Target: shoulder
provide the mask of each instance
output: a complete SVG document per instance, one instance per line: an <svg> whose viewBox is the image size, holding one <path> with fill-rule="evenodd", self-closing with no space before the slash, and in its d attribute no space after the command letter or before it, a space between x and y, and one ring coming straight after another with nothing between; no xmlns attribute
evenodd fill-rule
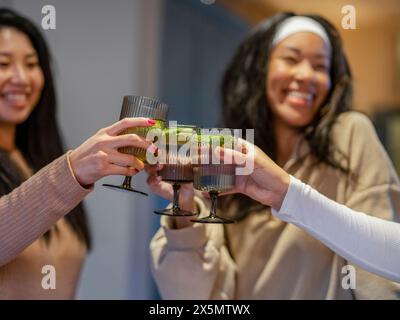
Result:
<svg viewBox="0 0 400 320"><path fill-rule="evenodd" d="M365 130L375 132L374 126L370 118L366 115L360 112L356 111L348 111L339 115L333 127L337 127L342 130L344 129L353 130Z"/></svg>
<svg viewBox="0 0 400 320"><path fill-rule="evenodd" d="M346 156L349 166L350 171L359 175L361 180L369 180L369 183L383 184L392 181L392 177L395 176L394 170L391 162L377 134L374 126L369 117L359 112L351 111L340 115L334 125L332 132L332 139L338 149Z"/></svg>
<svg viewBox="0 0 400 320"><path fill-rule="evenodd" d="M372 121L368 116L360 112L354 111L349 111L339 115L333 125L332 130L332 139L340 149L346 149L352 151L348 149L354 148L361 147L366 144L370 144L381 145L381 144Z"/></svg>

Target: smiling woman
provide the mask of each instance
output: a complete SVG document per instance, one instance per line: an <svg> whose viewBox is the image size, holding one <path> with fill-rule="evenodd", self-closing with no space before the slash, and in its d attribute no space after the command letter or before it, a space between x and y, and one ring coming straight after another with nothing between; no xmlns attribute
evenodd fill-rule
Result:
<svg viewBox="0 0 400 320"><path fill-rule="evenodd" d="M38 28L26 18L10 10L0 8L0 299L65 299L74 297L85 255L90 247L90 235L84 210L80 203L84 197L92 191L94 183L102 177L113 174L132 176L143 168L143 163L133 156L120 153L118 149L125 146L147 148L151 143L135 134L117 135L129 128L153 126L154 121L146 118L126 118L110 126L100 130L75 149L64 154L56 118L56 100L50 64L50 55L45 41ZM57 283L51 290L42 284L42 269L48 266L57 273Z"/></svg>
<svg viewBox="0 0 400 320"><path fill-rule="evenodd" d="M39 59L37 53L27 35L17 29L9 27L4 27L0 29L0 85L1 92L0 109L0 118L3 122L19 124L23 123L28 117L39 100L44 84L44 75L39 63ZM14 148L12 140L1 142L6 149ZM12 137L10 133L3 132L3 137ZM7 129L6 127L2 126L3 131ZM12 128L8 127L8 131Z"/></svg>
<svg viewBox="0 0 400 320"><path fill-rule="evenodd" d="M275 35L272 43L275 47L272 51L268 67L269 71L266 83L266 89L268 98L271 103L272 112L277 115L276 120L276 127L281 126L287 123L291 126L300 127L308 125L316 115L320 107L325 101L331 88L331 82L329 74L331 59L331 45L327 34L323 28L312 19L305 17L294 17L283 22Z"/></svg>
<svg viewBox="0 0 400 320"><path fill-rule="evenodd" d="M1 195L7 194L44 166L62 155L62 145L55 115L55 94L50 66L50 56L47 46L38 29L26 19L6 9L1 9L0 14L0 152L1 157L0 170L0 187ZM86 250L90 247L90 238L84 211L82 205L77 204L76 208L72 208L71 215L61 221L55 226L46 231L42 241L46 241L49 245L45 251L40 250L40 242L34 243L9 264L1 267L0 271L2 281L1 286L9 290L0 290L0 297L19 297L12 287L13 279L20 278L27 282L40 277L31 268L31 262L41 263L38 253L44 255L43 265L51 263L57 267L62 259L62 255L56 258L48 253L57 247L54 237L58 235L70 237L71 242L75 247L72 257L78 261L82 259ZM65 287L58 292L68 296L72 294L71 288ZM81 264L77 264L75 268L71 268L71 275L77 275ZM25 290L26 297L36 297L31 290ZM43 294L38 296L46 297L46 290Z"/></svg>
<svg viewBox="0 0 400 320"><path fill-rule="evenodd" d="M255 129L255 144L290 174L310 185L326 196L353 209L386 219L399 218L400 210L396 212L396 205L400 203L399 184L398 179L369 119L360 113L350 111L352 94L352 77L339 33L325 18L316 15L300 16L290 13L282 13L271 17L254 28L239 46L225 72L222 82L223 127ZM163 298L230 299L343 299L366 298L396 298L396 286L357 267L357 290L350 290L342 286L342 268L348 262L304 231L272 216L271 209L258 201L257 186L252 187L250 178L236 179L254 193L252 198L238 194L227 196L220 201L221 215L237 220L239 223L224 226L194 225L182 220L176 223L165 217L161 218L161 227L151 243L153 271ZM181 200L190 204L194 199L202 214L207 212L208 200L192 196Z"/></svg>
<svg viewBox="0 0 400 320"><path fill-rule="evenodd" d="M266 83L267 96L271 104L272 111L276 116L277 126L286 124L290 126L300 127L308 125L313 119L328 95L331 86L329 74L330 62L330 49L326 42L319 36L308 32L302 32L290 35L279 43L272 52L268 67L269 71Z"/></svg>

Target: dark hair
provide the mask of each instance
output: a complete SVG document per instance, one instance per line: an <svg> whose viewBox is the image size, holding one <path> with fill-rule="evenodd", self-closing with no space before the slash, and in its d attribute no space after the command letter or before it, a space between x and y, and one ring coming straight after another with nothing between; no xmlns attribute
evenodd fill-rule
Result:
<svg viewBox="0 0 400 320"><path fill-rule="evenodd" d="M38 55L39 63L44 75L44 86L38 102L26 121L21 124L17 125L16 134L16 145L34 172L36 172L63 154L62 140L59 131L56 119L56 98L53 78L50 65L51 61L50 53L44 38L37 27L30 21L26 18L9 9L0 8L0 29L6 27L12 27L22 32L27 35ZM4 195L10 192L21 184L24 180L20 171L10 158L6 151L0 150L0 195ZM79 203L66 217L66 221L81 240L90 248L90 235L87 221L83 205ZM50 241L51 233L49 229L44 236L47 241Z"/></svg>
<svg viewBox="0 0 400 320"><path fill-rule="evenodd" d="M268 63L273 47L272 42L278 26L286 19L296 15L293 13L281 13L271 17L254 28L237 49L224 74L221 87L224 126L243 129L250 128L255 128L255 144L276 161L277 153L276 139L273 128L273 118L271 108L266 93L266 77L268 73ZM352 94L352 81L351 72L344 52L340 35L333 25L319 15L304 15L319 22L327 32L332 48L330 75L332 87L325 101L313 120L307 127L301 128L304 134L304 138L308 143L316 163L324 163L346 173L348 169L342 166L334 156L334 152L343 157L345 156L332 145L330 134L332 126L338 115L350 109ZM249 198L242 195L236 195L222 199L221 204L225 205L233 200L237 201L239 205L239 212L246 208L250 208L256 203Z"/></svg>

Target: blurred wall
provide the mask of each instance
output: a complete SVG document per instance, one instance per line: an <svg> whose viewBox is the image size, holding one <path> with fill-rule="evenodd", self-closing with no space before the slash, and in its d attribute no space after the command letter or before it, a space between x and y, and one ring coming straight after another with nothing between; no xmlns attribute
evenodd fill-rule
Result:
<svg viewBox="0 0 400 320"><path fill-rule="evenodd" d="M198 0L169 0L165 2L161 44L161 62L159 82L161 98L172 106L168 117L182 123L190 123L205 127L215 127L222 119L222 111L220 107L220 87L224 71L237 47L249 30L249 26L221 6L215 5L208 5Z"/></svg>
<svg viewBox="0 0 400 320"><path fill-rule="evenodd" d="M396 108L400 109L400 101L399 74L397 74L395 51L396 39L396 35L400 32L400 28L395 28L382 23L375 26L367 26L359 30L349 31L341 31L353 73L355 90L354 103L355 108L362 110L371 115L384 109L392 108Z"/></svg>
<svg viewBox="0 0 400 320"><path fill-rule="evenodd" d="M56 8L56 30L43 31L49 42L55 61L55 76L59 100L59 119L67 146L72 148L78 145L100 128L118 120L123 95L130 94L157 95L156 81L158 64L159 20L162 2L158 0L89 0L75 1L53 0L49 2ZM87 260L80 284L78 298L100 299L104 298L119 299L133 298L138 299L152 298L155 292L150 274L148 260L148 242L154 231L152 212L154 206L151 199L134 194L126 194L101 188L102 181L121 183L121 177L111 177L99 182L85 202L88 210L93 234L94 246ZM50 1L32 0L0 1L0 5L8 5L30 17L40 26L42 15L40 9ZM144 177L141 173L138 179L135 178L135 186L143 190L148 190L144 182Z"/></svg>

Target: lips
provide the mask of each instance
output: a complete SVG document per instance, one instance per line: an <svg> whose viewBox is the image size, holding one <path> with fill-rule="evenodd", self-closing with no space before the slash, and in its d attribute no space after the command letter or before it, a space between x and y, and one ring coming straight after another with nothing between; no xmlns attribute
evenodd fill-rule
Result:
<svg viewBox="0 0 400 320"><path fill-rule="evenodd" d="M18 108L24 108L27 104L28 99L28 95L26 92L18 91L11 91L9 92L4 92L1 94L1 98L5 103L11 107Z"/></svg>
<svg viewBox="0 0 400 320"><path fill-rule="evenodd" d="M287 102L292 105L299 107L311 107L313 104L316 95L310 92L306 92L295 90L287 90L285 93L285 97Z"/></svg>

